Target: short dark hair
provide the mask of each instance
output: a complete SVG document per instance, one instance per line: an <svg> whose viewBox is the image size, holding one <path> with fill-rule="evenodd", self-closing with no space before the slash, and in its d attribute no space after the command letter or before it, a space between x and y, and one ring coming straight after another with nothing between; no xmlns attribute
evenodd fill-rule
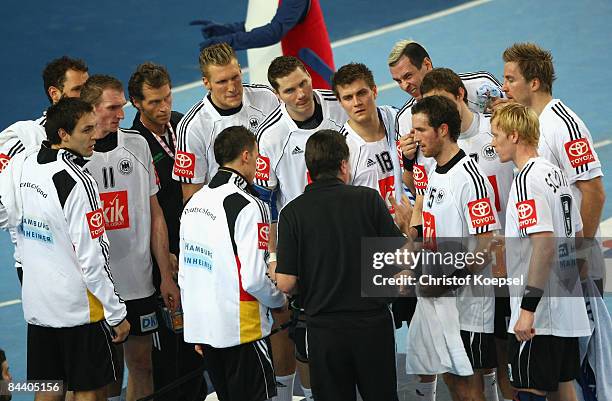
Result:
<svg viewBox="0 0 612 401"><path fill-rule="evenodd" d="M420 89L421 94L424 94L434 90L443 90L455 96L459 96L459 89L463 87L464 93L463 100L467 105L467 91L463 82L459 76L453 71L447 68L434 68L425 75L421 84Z"/></svg>
<svg viewBox="0 0 612 401"><path fill-rule="evenodd" d="M141 101L144 99L143 88L145 84L155 89L158 89L167 84L171 88L172 86L169 74L165 67L151 62L146 62L137 66L136 70L129 79L128 88L128 92L131 103L134 105L134 100Z"/></svg>
<svg viewBox="0 0 612 401"><path fill-rule="evenodd" d="M66 73L68 70L72 70L84 72L88 72L88 68L85 62L80 59L74 59L67 56L63 56L53 60L46 65L42 73L42 75L45 93L49 101L52 102L52 99L48 91L51 86L55 87L62 90L66 79Z"/></svg>
<svg viewBox="0 0 612 401"><path fill-rule="evenodd" d="M274 89L274 90L278 91L279 85L277 81L278 78L282 78L287 76L299 68L306 72L307 72L306 68L302 62L297 58L293 56L279 56L273 60L268 68L267 76L270 84Z"/></svg>
<svg viewBox="0 0 612 401"><path fill-rule="evenodd" d="M425 58L431 58L425 48L420 44L416 42L408 40L404 40L396 43L388 58L388 65L391 67L395 66L403 56L407 57L410 61L417 69L421 69Z"/></svg>
<svg viewBox="0 0 612 401"><path fill-rule="evenodd" d="M100 99L105 89L114 89L118 91L123 91L123 85L118 79L108 75L97 74L89 77L83 86L80 96L80 99L95 106L100 103Z"/></svg>
<svg viewBox="0 0 612 401"><path fill-rule="evenodd" d="M244 150L253 151L256 144L256 136L244 126L231 126L222 130L215 140L214 145L214 153L216 162L221 166L223 166L235 160Z"/></svg>
<svg viewBox="0 0 612 401"><path fill-rule="evenodd" d="M418 101L412 108L412 115L422 113L428 116L429 125L435 129L437 129L443 124L447 125L451 139L456 142L460 134L461 122L460 115L455 103L443 96L436 95L432 96L426 97Z"/></svg>
<svg viewBox="0 0 612 401"><path fill-rule="evenodd" d="M5 353L3 349L0 349L0 364L2 364L5 360L6 362L6 357Z"/></svg>
<svg viewBox="0 0 612 401"><path fill-rule="evenodd" d="M332 75L332 89L337 98L339 95L338 90L338 86L342 86L349 85L358 80L361 79L372 89L375 87L375 83L373 75L370 69L364 63L350 63L343 66Z"/></svg>
<svg viewBox="0 0 612 401"><path fill-rule="evenodd" d="M47 109L46 116L45 131L48 139L51 144L59 144L61 141L59 134L59 129L64 129L70 136L79 120L84 114L93 112L93 106L90 104L78 98L62 98L59 102L51 106Z"/></svg>
<svg viewBox="0 0 612 401"><path fill-rule="evenodd" d="M349 150L344 136L337 131L329 129L324 129L316 132L307 140L305 154L306 165L313 181L324 178L333 178L337 177L343 160L349 160Z"/></svg>
<svg viewBox="0 0 612 401"><path fill-rule="evenodd" d="M513 62L518 64L521 73L527 82L537 79L540 81L541 90L546 93L552 94L553 83L556 78L554 69L552 53L533 43L515 43L504 51L503 56L504 63Z"/></svg>

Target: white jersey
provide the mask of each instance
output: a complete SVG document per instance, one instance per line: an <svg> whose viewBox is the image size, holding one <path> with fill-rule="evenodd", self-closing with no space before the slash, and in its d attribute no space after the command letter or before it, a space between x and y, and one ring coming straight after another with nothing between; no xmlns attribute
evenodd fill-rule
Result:
<svg viewBox="0 0 612 401"><path fill-rule="evenodd" d="M466 249L473 250L475 242L472 236L500 229L500 222L495 206L495 194L481 167L462 150L463 159L454 159L442 168L436 167L431 173L423 204L423 229L424 241L429 248L437 249L441 246L445 247L447 239L465 238L463 245ZM457 304L459 312L461 330L483 333L493 333L494 299L493 287L466 285L457 291ZM479 273L487 276L491 276L491 267L489 266Z"/></svg>
<svg viewBox="0 0 612 401"><path fill-rule="evenodd" d="M146 140L135 131L121 129L116 133L112 133L96 144L96 149L85 167L97 181L104 212L106 230L111 244L111 255L110 264L119 294L126 300L141 299L152 295L155 291L152 280L152 263L150 243L151 225L150 197L156 194L159 189L158 182L151 155Z"/></svg>
<svg viewBox="0 0 612 401"><path fill-rule="evenodd" d="M267 266L269 227L270 218L268 206L258 199L243 177L234 170L220 168L209 184L196 193L186 205L181 218L180 235L179 284L181 291L184 325L184 340L189 343L207 344L217 348L225 348L255 341L269 335L273 321L269 309L282 306L285 298L266 275ZM202 233L216 233L213 235L202 235Z"/></svg>
<svg viewBox="0 0 612 401"><path fill-rule="evenodd" d="M503 98L502 84L491 74L485 71L480 71L471 73L462 73L458 74L466 88L467 94L468 107L473 111L479 113L485 112L484 103L479 98L478 94L486 92L488 88L497 88ZM396 132L396 139L409 133L412 128L412 108L417 101L415 98L410 98L400 110L397 115L395 128Z"/></svg>
<svg viewBox="0 0 612 401"><path fill-rule="evenodd" d="M46 120L46 112L38 119L33 121L29 120L17 122L8 127L0 133L0 173L7 167L10 160L18 154L27 149L38 149L43 141L47 138L44 127ZM14 229L9 229L11 240L15 246L13 255L16 267L21 267L20 256L20 251L16 241L16 233Z"/></svg>
<svg viewBox="0 0 612 401"><path fill-rule="evenodd" d="M210 94L194 105L183 117L179 123L177 129L178 133L176 154L172 177L181 183L196 184L207 183L214 175L219 167L214 156L214 143L216 138L223 129L233 126L244 126L248 128L254 133L268 115L279 105L279 101L270 88L263 85L253 85L243 84L243 98L240 110L234 114L225 116L220 114L211 101Z"/></svg>
<svg viewBox="0 0 612 401"><path fill-rule="evenodd" d="M534 328L537 335L552 335L562 337L572 337L589 336L591 332L584 301L581 293L579 276L575 259L575 236L582 228L582 222L566 176L562 171L542 157L529 159L514 180L507 208L506 229L505 228L507 271L509 278L523 278L524 286L510 286L511 306L512 312L508 331L512 333L519 316L523 292L527 282L532 251L532 245L528 238L531 233L552 232L556 240L556 251L552 264L551 272L541 300L535 312Z"/></svg>
<svg viewBox="0 0 612 401"><path fill-rule="evenodd" d="M540 136L538 150L538 154L563 171L567 176L574 195L577 199L578 207L581 203L581 195L575 185L577 181L595 178L603 175L600 161L593 145L593 141L590 133L583 121L570 109L558 99L553 99L546 106L539 117L540 127Z"/></svg>
<svg viewBox="0 0 612 401"><path fill-rule="evenodd" d="M457 141L458 146L469 156L475 160L487 177L493 189L495 196L495 206L503 229L505 222L505 209L513 177L513 167L511 162L501 163L497 154L491 143L493 138L491 133L490 116L485 114L473 113L474 119L467 131L461 133ZM421 151L417 150L413 173L414 183L417 195L423 195L427 186L428 176L436 165L433 158L423 156Z"/></svg>
<svg viewBox="0 0 612 401"><path fill-rule="evenodd" d="M494 206L494 195L490 184L476 162L461 151L443 167L437 167L431 172L423 204L423 226L424 248L440 252L450 251L451 240L454 251L458 239L465 238L460 244L465 248L473 251L474 242L471 236L499 229L499 221ZM477 293L470 287L463 287L460 291L457 299L451 297L431 298L418 298L415 314L409 327L407 361L408 373L421 374L435 374L448 372L464 376L473 374L472 369L460 336L460 330L493 333L494 296L492 288L489 294Z"/></svg>
<svg viewBox="0 0 612 401"><path fill-rule="evenodd" d="M308 176L304 155L307 140L314 133L323 129L331 129L339 131L348 118L332 91L325 90L314 90L315 101L322 107L323 120L318 127L311 129L300 129L288 113L285 104L281 104L260 126L257 132L260 156L258 162L255 183L260 186L278 191L277 203L279 212L289 202L301 194L311 180Z"/></svg>
<svg viewBox="0 0 612 401"><path fill-rule="evenodd" d="M457 143L460 148L469 156L475 160L491 184L495 197L495 206L500 222L502 230L505 225L505 210L513 178L513 164L510 162L502 163L499 158L494 148L491 144L493 137L491 131L490 116L485 114L474 113L474 118L470 127L466 132L462 132L459 137Z"/></svg>
<svg viewBox="0 0 612 401"><path fill-rule="evenodd" d="M100 321L105 319L113 326L118 325L126 316L125 306L115 291L109 265L109 245L105 232L97 186L92 177L82 169L85 160L65 150L52 150L46 143L38 152L29 150L15 157L5 172L0 175L0 218L3 228L12 227L17 228L17 241L20 248L28 250L22 254L23 275L22 299L25 320L31 324L49 327L72 327ZM2 216L4 211L8 220Z"/></svg>
<svg viewBox="0 0 612 401"><path fill-rule="evenodd" d="M349 151L350 179L349 184L369 187L378 191L386 203L391 214L395 213L388 197L395 196L396 202L400 202L403 191L401 184L402 176L401 155L398 151L393 132L396 110L389 106L378 107L378 116L385 129L385 137L378 141L372 142L367 142L346 122L340 132L345 136Z"/></svg>

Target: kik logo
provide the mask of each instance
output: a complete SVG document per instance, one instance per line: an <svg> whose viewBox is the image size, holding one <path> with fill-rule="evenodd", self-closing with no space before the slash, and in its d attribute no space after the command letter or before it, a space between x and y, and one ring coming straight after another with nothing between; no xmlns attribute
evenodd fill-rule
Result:
<svg viewBox="0 0 612 401"><path fill-rule="evenodd" d="M129 220L128 195L127 191L117 191L102 193L100 195L103 205L103 209L105 224L107 230L114 230L128 228L130 227Z"/></svg>

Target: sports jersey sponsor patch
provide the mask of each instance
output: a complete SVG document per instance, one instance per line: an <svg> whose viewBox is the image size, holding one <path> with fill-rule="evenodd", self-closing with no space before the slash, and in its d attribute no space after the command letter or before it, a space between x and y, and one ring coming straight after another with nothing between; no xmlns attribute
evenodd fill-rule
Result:
<svg viewBox="0 0 612 401"><path fill-rule="evenodd" d="M394 209L389 198L394 196L395 189L394 182L394 176L389 176L378 181L379 187L379 191L381 196L384 200L387 206L390 213L392 214L394 213Z"/></svg>
<svg viewBox="0 0 612 401"><path fill-rule="evenodd" d="M270 228L269 224L265 223L257 223L258 235L258 249L263 250L269 249L268 248L268 244L269 238Z"/></svg>
<svg viewBox="0 0 612 401"><path fill-rule="evenodd" d="M24 238L48 244L54 244L53 235L50 229L49 225L44 221L37 218L23 217L22 219L22 223L20 228Z"/></svg>
<svg viewBox="0 0 612 401"><path fill-rule="evenodd" d="M103 205L104 216L106 229L111 230L115 230L129 228L130 226L128 207L128 195L127 191L116 191L112 192L100 193L100 197L102 201Z"/></svg>
<svg viewBox="0 0 612 401"><path fill-rule="evenodd" d="M99 237L104 234L105 228L104 219L102 209L97 209L97 210L86 213L86 217L90 233L92 239L95 239Z"/></svg>
<svg viewBox="0 0 612 401"><path fill-rule="evenodd" d="M2 172L8 165L11 158L11 157L5 154L1 153L0 154L0 172Z"/></svg>
<svg viewBox="0 0 612 401"><path fill-rule="evenodd" d="M178 150L176 153L174 166L173 170L175 175L182 177L189 178L193 178L195 174L195 155L192 153L185 152Z"/></svg>
<svg viewBox="0 0 612 401"><path fill-rule="evenodd" d="M270 177L270 159L265 156L259 155L256 161L256 178L261 180L268 181Z"/></svg>
<svg viewBox="0 0 612 401"><path fill-rule="evenodd" d="M398 139L396 142L396 147L399 159L399 163L401 168L403 168L404 164L403 163L403 154L400 146L400 142Z"/></svg>
<svg viewBox="0 0 612 401"><path fill-rule="evenodd" d="M580 138L573 141L568 142L564 144L565 149L568 157L573 168L579 167L590 162L596 161L592 151L589 143L586 138Z"/></svg>
<svg viewBox="0 0 612 401"><path fill-rule="evenodd" d="M146 332L154 330L158 328L158 323L157 319L156 314L155 312L149 314L140 316L140 328L142 332Z"/></svg>
<svg viewBox="0 0 612 401"><path fill-rule="evenodd" d="M413 175L414 185L416 189L420 189L424 190L427 188L428 180L427 174L424 166L415 163L413 167Z"/></svg>
<svg viewBox="0 0 612 401"><path fill-rule="evenodd" d="M212 271L213 265L213 250L206 245L192 241L191 242L185 241L180 255L185 266L200 268L210 271Z"/></svg>
<svg viewBox="0 0 612 401"><path fill-rule="evenodd" d="M489 198L482 198L477 200L469 202L468 205L468 209L471 221L472 227L477 228L492 224L496 222L495 216Z"/></svg>
<svg viewBox="0 0 612 401"><path fill-rule="evenodd" d="M516 205L519 222L519 229L525 229L531 227L537 224L537 214L536 207L534 199L530 199L525 201L519 202Z"/></svg>
<svg viewBox="0 0 612 401"><path fill-rule="evenodd" d="M422 211L423 227L423 248L435 251L437 250L436 235L436 224L434 215L426 211Z"/></svg>

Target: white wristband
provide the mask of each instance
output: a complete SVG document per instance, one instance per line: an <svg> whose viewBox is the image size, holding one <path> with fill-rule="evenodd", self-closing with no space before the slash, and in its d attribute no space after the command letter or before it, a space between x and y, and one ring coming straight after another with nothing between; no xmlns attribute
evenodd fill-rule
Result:
<svg viewBox="0 0 612 401"><path fill-rule="evenodd" d="M277 260L277 253L275 252L270 252L268 260L268 263L276 262Z"/></svg>

